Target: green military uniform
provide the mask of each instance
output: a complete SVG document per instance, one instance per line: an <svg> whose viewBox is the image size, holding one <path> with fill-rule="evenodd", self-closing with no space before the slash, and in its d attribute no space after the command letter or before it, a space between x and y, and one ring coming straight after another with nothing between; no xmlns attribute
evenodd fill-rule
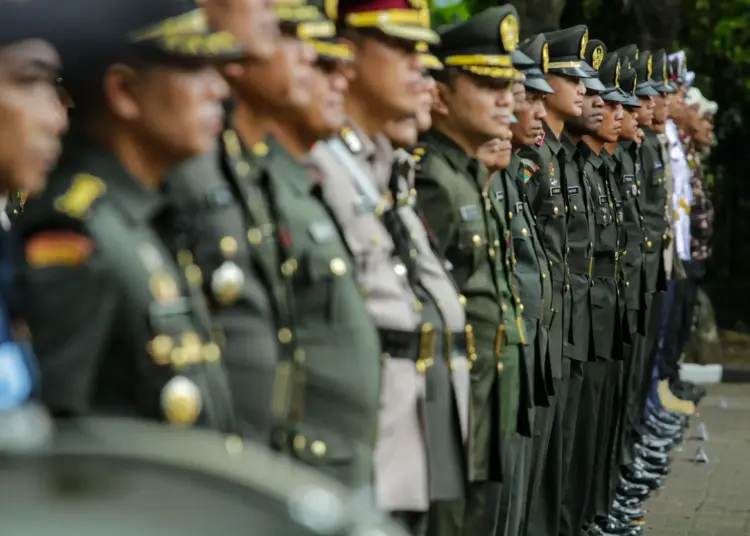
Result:
<svg viewBox="0 0 750 536"><path fill-rule="evenodd" d="M74 131L64 141L65 156L51 177L48 191L29 201L16 226L26 246L26 260L20 267L16 285L18 312L31 328L43 382L42 401L56 414L118 413L184 424L196 424L225 431L234 431L234 416L227 379L220 361L220 350L211 337L211 323L204 298L173 257L169 205L163 193L145 187L122 167L115 157Z"/></svg>
<svg viewBox="0 0 750 536"><path fill-rule="evenodd" d="M251 531L265 536L360 535L407 536L397 525L372 509L373 505L335 481L258 443L244 441L237 436L222 436L197 430L175 430L137 420L90 418L59 424L53 441L38 449L5 454L0 465L0 479L15 492L5 498L3 512L4 527L17 533L44 534L53 532L62 536L87 535L106 533L115 536L126 536L134 533L170 536L204 536L218 530L225 536L242 536Z"/></svg>
<svg viewBox="0 0 750 536"><path fill-rule="evenodd" d="M120 414L229 431L235 428L233 407L219 347L212 339L209 311L194 278L176 264L175 247L183 233L175 224L168 200L156 185L146 186L145 178L133 176L110 151L82 131L76 120L64 142L63 158L52 175L48 191L28 203L17 225L25 253L16 285L18 312L32 331L41 374L43 402L57 415ZM90 72L103 73L107 65L126 58L151 62L170 70L176 61L199 65L245 57L241 48L232 39L219 38L207 28L193 2L156 1L133 8L132 4L104 3L112 24L105 35L90 31L86 18L102 12L78 13L82 30L76 51L64 49L61 54L67 68L66 87L77 102L85 103L85 96L98 95L100 81ZM178 24L184 31L172 39L164 38Z"/></svg>
<svg viewBox="0 0 750 536"><path fill-rule="evenodd" d="M274 445L352 486L366 485L371 479L373 449L375 440L380 382L380 344L354 277L351 260L338 228L322 201L320 187L302 164L294 159L273 139L268 139L268 152L260 163L229 129L223 136L227 172L233 173L232 180L240 190L248 210L247 240L269 254L258 259L273 288L279 324L278 338L285 365L280 367L274 398L274 412L285 422L274 437Z"/></svg>
<svg viewBox="0 0 750 536"><path fill-rule="evenodd" d="M476 158L472 158L449 137L438 130L432 130L423 137L421 144L424 150L416 175L417 202L434 234L441 254L451 263L456 284L467 300L466 319L473 329L473 337L467 343L469 357L474 361L471 372L473 425L471 433L470 479L473 483L468 494L464 530L471 534L480 529L486 496L486 480L500 481L501 439L515 434L519 420L519 407L525 407L527 400L522 401L521 354L525 337L519 297L514 282L515 261L512 254L504 204L486 191L488 172ZM498 59L511 63L511 53L517 48L518 24L514 9L505 6L489 9L441 33L442 45L435 51L445 65L454 65L460 75L484 77L494 80L513 80L521 74L512 67L492 67ZM494 511L494 503L488 509Z"/></svg>

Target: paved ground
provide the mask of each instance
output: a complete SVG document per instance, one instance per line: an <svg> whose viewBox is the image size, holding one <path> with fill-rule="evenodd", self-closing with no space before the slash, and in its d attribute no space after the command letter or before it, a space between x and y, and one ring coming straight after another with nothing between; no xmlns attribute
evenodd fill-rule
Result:
<svg viewBox="0 0 750 536"><path fill-rule="evenodd" d="M685 442L682 451L673 453L672 471L663 490L649 501L646 528L648 533L661 536L750 536L750 385L722 385L712 387L707 398L701 403L701 415L692 419L692 426L688 437L696 436L699 422L705 423L709 436L708 441L702 442L693 438ZM710 459L708 464L697 464L692 461L697 449L702 446Z"/></svg>

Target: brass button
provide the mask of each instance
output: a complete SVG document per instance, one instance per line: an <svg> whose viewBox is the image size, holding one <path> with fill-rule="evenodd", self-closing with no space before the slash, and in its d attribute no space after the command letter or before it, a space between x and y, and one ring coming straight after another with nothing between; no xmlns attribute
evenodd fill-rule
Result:
<svg viewBox="0 0 750 536"><path fill-rule="evenodd" d="M298 435L294 437L293 442L293 446L295 450L295 451L300 452L305 450L306 446L306 439L304 436Z"/></svg>
<svg viewBox="0 0 750 536"><path fill-rule="evenodd" d="M520 312L522 312L523 313L525 309L523 304L521 304L523 303L519 304L519 308Z"/></svg>
<svg viewBox="0 0 750 536"><path fill-rule="evenodd" d="M320 458L325 457L327 450L327 446L323 441L317 440L312 443L310 448L312 453L316 456Z"/></svg>
<svg viewBox="0 0 750 536"><path fill-rule="evenodd" d="M221 351L218 345L214 343L210 343L203 346L202 351L202 356L205 361L210 363L214 363L219 361L221 357Z"/></svg>
<svg viewBox="0 0 750 536"><path fill-rule="evenodd" d="M188 364L185 353L182 348L178 347L179 348L174 348L170 354L170 361L173 366L177 368L181 368Z"/></svg>
<svg viewBox="0 0 750 536"><path fill-rule="evenodd" d="M293 335L290 329L286 328L281 328L278 332L277 336L279 341L283 344L287 344L292 341Z"/></svg>
<svg viewBox="0 0 750 536"><path fill-rule="evenodd" d="M415 299L414 307L415 311L420 312L423 310L423 306L422 302L417 299L416 301Z"/></svg>
<svg viewBox="0 0 750 536"><path fill-rule="evenodd" d="M341 276L347 273L347 266L344 260L338 257L331 260L329 264L332 273L337 276Z"/></svg>
<svg viewBox="0 0 750 536"><path fill-rule="evenodd" d="M174 344L172 338L166 335L158 335L147 344L147 351L157 365L167 365L170 361L170 355L174 347Z"/></svg>
<svg viewBox="0 0 750 536"><path fill-rule="evenodd" d="M542 273L541 277L543 278L541 279L546 279L547 276L546 273Z"/></svg>
<svg viewBox="0 0 750 536"><path fill-rule="evenodd" d="M473 244L476 246L482 245L481 244L482 241L480 236L478 235L473 235L472 240Z"/></svg>
<svg viewBox="0 0 750 536"><path fill-rule="evenodd" d="M647 247L650 248L654 245L653 244L650 240L647 243Z"/></svg>
<svg viewBox="0 0 750 536"><path fill-rule="evenodd" d="M497 365L497 371L498 373L502 373L504 369L504 365L502 362L498 362Z"/></svg>
<svg viewBox="0 0 750 536"><path fill-rule="evenodd" d="M225 448L227 452L231 455L237 455L241 453L244 449L244 445L242 440L239 436L235 435L231 435L226 438L225 443Z"/></svg>
<svg viewBox="0 0 750 536"><path fill-rule="evenodd" d="M488 253L490 257L490 258L494 258L495 254L495 249L491 247L492 248L489 248Z"/></svg>
<svg viewBox="0 0 750 536"><path fill-rule="evenodd" d="M224 236L220 241L220 250L222 254L226 257L234 256L237 252L238 248L237 242L235 238L231 236Z"/></svg>
<svg viewBox="0 0 750 536"><path fill-rule="evenodd" d="M250 166L247 162L243 161L241 161L236 164L235 169L237 173L240 177L244 177L248 175L250 171Z"/></svg>
<svg viewBox="0 0 750 536"><path fill-rule="evenodd" d="M514 212L510 211L508 213L508 220L512 220L513 218L513 213Z"/></svg>
<svg viewBox="0 0 750 536"><path fill-rule="evenodd" d="M248 230L247 235L249 243L253 245L258 245L262 242L263 238L262 232L259 228L255 228L255 227Z"/></svg>
<svg viewBox="0 0 750 536"><path fill-rule="evenodd" d="M522 236L525 237L528 235L528 231L527 228L523 228L521 231Z"/></svg>
<svg viewBox="0 0 750 536"><path fill-rule="evenodd" d="M185 275L189 283L194 287L200 287L203 280L202 273L199 267L195 264L191 264L185 268Z"/></svg>
<svg viewBox="0 0 750 536"><path fill-rule="evenodd" d="M179 250L177 256L178 264L184 268L189 265L193 264L193 256L191 251L187 250Z"/></svg>
<svg viewBox="0 0 750 536"><path fill-rule="evenodd" d="M425 360L418 360L416 363L416 369L420 374L424 374L425 373L427 368Z"/></svg>
<svg viewBox="0 0 750 536"><path fill-rule="evenodd" d="M459 301L462 307L466 307L467 303L467 298L463 295L459 295Z"/></svg>
<svg viewBox="0 0 750 536"><path fill-rule="evenodd" d="M401 263L397 263L399 264L394 265L394 271L397 276L402 277L406 277L407 273L407 270L405 265Z"/></svg>
<svg viewBox="0 0 750 536"><path fill-rule="evenodd" d="M502 312L507 312L508 308L507 304L503 303L502 302L501 307Z"/></svg>
<svg viewBox="0 0 750 536"><path fill-rule="evenodd" d="M295 364L300 365L304 364L306 359L306 355L304 350L299 348L294 351L293 355L293 359L295 363Z"/></svg>
<svg viewBox="0 0 750 536"><path fill-rule="evenodd" d="M281 273L286 277L291 277L296 271L298 267L298 263L296 259L290 258L283 262L281 266Z"/></svg>
<svg viewBox="0 0 750 536"><path fill-rule="evenodd" d="M574 205L573 208L573 212L577 212L578 210L578 209L577 205Z"/></svg>
<svg viewBox="0 0 750 536"><path fill-rule="evenodd" d="M252 149L254 154L258 156L265 156L269 153L269 148L267 144L263 141L259 141L253 145Z"/></svg>
<svg viewBox="0 0 750 536"><path fill-rule="evenodd" d="M559 208L556 206L555 205L553 212L556 216L559 212Z"/></svg>

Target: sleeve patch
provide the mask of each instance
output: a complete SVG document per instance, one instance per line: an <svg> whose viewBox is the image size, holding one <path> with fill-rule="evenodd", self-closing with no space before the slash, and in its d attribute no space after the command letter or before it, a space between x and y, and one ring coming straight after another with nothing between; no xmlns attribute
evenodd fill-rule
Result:
<svg viewBox="0 0 750 536"><path fill-rule="evenodd" d="M89 238L80 234L69 232L50 231L35 235L26 242L25 249L25 258L29 267L36 269L50 267L75 266L83 264L89 257L93 250L93 241Z"/></svg>
<svg viewBox="0 0 750 536"><path fill-rule="evenodd" d="M92 175L83 173L74 176L70 188L62 195L55 199L54 204L55 209L76 219L84 219L93 203L106 192L106 185L101 179Z"/></svg>
<svg viewBox="0 0 750 536"><path fill-rule="evenodd" d="M530 179L532 175L539 171L539 166L531 160L526 158L522 159L523 167L523 174L524 182L526 182Z"/></svg>

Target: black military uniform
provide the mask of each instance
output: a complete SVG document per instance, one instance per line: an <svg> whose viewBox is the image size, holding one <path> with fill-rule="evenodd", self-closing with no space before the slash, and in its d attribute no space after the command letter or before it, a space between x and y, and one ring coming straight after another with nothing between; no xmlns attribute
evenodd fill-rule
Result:
<svg viewBox="0 0 750 536"><path fill-rule="evenodd" d="M369 496L360 496L325 476L259 444L244 441L238 436L220 436L200 430L174 430L147 422L125 419L91 418L60 424L52 442L40 449L3 455L0 465L0 478L14 493L8 495L0 506L4 526L15 533L36 534L54 533L63 536L106 534L121 536L137 533L170 536L204 536L218 531L227 536L246 536L250 526L253 533L265 536L360 535L407 536L396 524L376 512Z"/></svg>
<svg viewBox="0 0 750 536"><path fill-rule="evenodd" d="M539 465L535 478L541 488L532 497L528 515L529 535L556 535L558 531L564 476L567 472L564 460L572 442L573 426L571 421L566 433L564 422L571 370L570 360L563 357L565 346L573 343L572 324L572 301L568 265L568 237L566 215L569 203L565 174L566 153L561 141L545 122L544 133L534 146L523 148L519 154L523 158L526 192L548 260L552 282L552 303L553 315L549 338L549 352L555 396L545 418L537 427L548 447L544 463ZM584 25L546 34L549 55L548 74L578 78L588 78L581 64L588 39L588 31Z"/></svg>
<svg viewBox="0 0 750 536"><path fill-rule="evenodd" d="M234 413L219 347L213 339L207 306L193 278L178 266L173 246L182 231L174 226L173 215L165 195L128 171L114 155L84 131L74 117L71 132L65 137L63 156L44 195L28 201L16 227L22 238L25 254L16 283L18 313L30 326L42 376L41 398L54 414L63 416L96 413L131 415L183 425L196 425L226 431L234 431ZM80 30L71 49L63 48L66 86L79 104L90 98L107 66L124 57L157 63L167 69L244 58L244 53L231 38L210 32L191 1L150 0L142 2L92 4L86 12L77 13ZM87 26L95 20L107 29L97 32L98 26ZM177 36L170 32L176 27L182 28ZM83 8L79 2L69 7Z"/></svg>
<svg viewBox="0 0 750 536"><path fill-rule="evenodd" d="M527 415L528 399L521 359L525 333L514 273L516 268L509 239L504 202L486 192L487 170L477 159L470 156L446 134L434 128L422 138L423 155L416 173L417 203L435 234L440 251L453 266L453 275L461 293L467 298L466 319L473 327L469 356L475 356L472 372L472 407L474 419L471 442L470 488L467 496L464 531L477 534L482 529L484 509L494 510L494 505L486 504L488 481L500 481L501 440L518 432L528 432L529 423L518 418ZM515 10L511 5L487 9L465 22L446 29L441 34L442 44L434 50L445 65L455 67L460 76L475 76L498 80L520 80L520 72L511 66L518 41L518 23Z"/></svg>

